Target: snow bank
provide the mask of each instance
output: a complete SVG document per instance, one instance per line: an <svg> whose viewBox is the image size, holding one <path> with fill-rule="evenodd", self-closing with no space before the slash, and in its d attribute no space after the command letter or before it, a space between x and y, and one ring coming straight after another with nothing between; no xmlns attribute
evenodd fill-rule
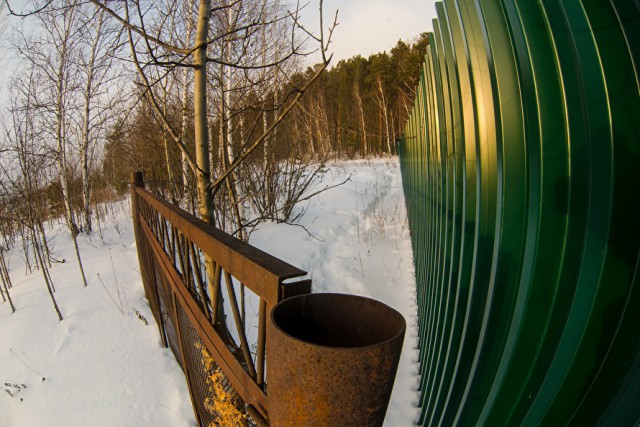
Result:
<svg viewBox="0 0 640 427"><path fill-rule="evenodd" d="M53 266L51 271L64 321L58 322L40 274L35 272L25 277L25 260L16 248L10 255L10 269L14 286L12 294L17 310L13 315L8 304L0 304L0 426L194 426L195 422L184 376L170 350L162 347L155 322L146 302L139 274L129 208L126 202L111 206L102 235L80 236L79 242L89 285L84 289L77 267L71 242L60 224L53 241L55 255L68 261ZM338 292L367 296L384 302L402 313L407 321L407 332L397 377L385 424L392 427L413 425L418 416L417 312L412 255L399 167L396 158L348 162L329 167L315 190L340 183L350 176L349 182L318 195L297 209L307 209L298 226L270 223L261 225L250 235L252 244L308 271L313 281L313 292Z"/></svg>
<svg viewBox="0 0 640 427"><path fill-rule="evenodd" d="M419 415L417 405L419 397L418 392L417 310L414 267L399 164L397 159L378 159L348 162L328 169L316 190L342 182L347 177L351 177L345 184L322 193L298 209L307 209L299 227L274 223L264 224L251 234L250 240L253 245L307 271L313 282L312 292L335 292L366 296L384 302L404 315L407 327L399 368L385 423L389 427L414 425Z"/></svg>
<svg viewBox="0 0 640 427"><path fill-rule="evenodd" d="M171 351L162 347L158 331L145 298L140 277L128 203L113 206L101 240L97 233L90 238L81 235L78 240L89 287L84 288L77 266L72 243L62 225L52 232L55 257L67 262L52 265L51 273L56 289L56 297L64 318L62 322L58 321L41 275L36 271L25 277L25 264L21 253L15 249L10 258L10 268L13 285L12 296L17 311L12 315L8 304L0 305L0 426L40 427L111 426L193 426L195 422L184 376Z"/></svg>

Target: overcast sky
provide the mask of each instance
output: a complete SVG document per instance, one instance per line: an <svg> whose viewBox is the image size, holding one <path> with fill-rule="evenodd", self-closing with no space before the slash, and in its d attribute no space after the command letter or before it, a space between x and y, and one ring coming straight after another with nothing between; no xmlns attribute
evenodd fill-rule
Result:
<svg viewBox="0 0 640 427"><path fill-rule="evenodd" d="M334 53L332 64L357 54L366 57L373 53L390 50L399 40L410 41L423 32L432 30L432 20L435 16L435 0L324 0L325 27L332 21L336 10L339 10L338 19L339 24L334 33L330 51ZM0 105L6 101L7 81L11 73L14 54L3 48L6 42L3 38L7 36L8 31L2 32L2 24L10 24L5 16L0 21L0 93ZM317 32L319 26L317 0L311 0L303 12L303 19L307 27ZM25 0L12 0L13 5L22 5Z"/></svg>
<svg viewBox="0 0 640 427"><path fill-rule="evenodd" d="M336 8L339 12L338 17L339 25L335 31L332 44L330 48L334 54L334 64L339 60L358 54L366 57L373 53L390 50L400 38L405 41L411 41L422 32L432 31L432 20L436 15L434 0L324 0L325 28L333 18ZM304 12L304 19L313 28L317 28L317 3L311 2Z"/></svg>
<svg viewBox="0 0 640 427"><path fill-rule="evenodd" d="M382 51L389 51L399 40L410 41L423 32L432 30L432 20L435 16L435 0L324 0L325 27L332 21L335 11L339 11L338 19L339 24L335 31L331 50L334 54L334 62L358 54L366 57L371 54ZM303 18L307 26L317 31L318 25L318 15L317 0L310 0L303 13ZM12 0L13 5L21 6L26 2L22 0ZM0 55L0 68L4 65L7 55ZM0 18L0 28L2 23L5 19Z"/></svg>

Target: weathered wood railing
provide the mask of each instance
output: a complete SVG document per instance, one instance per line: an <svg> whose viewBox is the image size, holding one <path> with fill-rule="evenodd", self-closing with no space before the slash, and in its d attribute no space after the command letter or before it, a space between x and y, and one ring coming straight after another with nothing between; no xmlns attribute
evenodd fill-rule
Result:
<svg viewBox="0 0 640 427"><path fill-rule="evenodd" d="M210 377L205 359L211 356L224 375L225 391L237 394L244 402L244 407L234 409L247 412L255 424L263 424L268 417L265 376L266 320L271 308L284 298L310 292L311 280L305 280L284 284L285 280L303 276L305 272L234 238L145 190L142 173L133 173L131 180L132 213L140 267L146 295L158 325L163 343L172 349L185 372L194 409L200 425L209 425L216 422L220 414L216 412ZM259 299L257 318L257 334L250 333L252 319L243 313L242 304L237 297L243 285ZM230 310L233 315L229 323L221 314L221 310Z"/></svg>

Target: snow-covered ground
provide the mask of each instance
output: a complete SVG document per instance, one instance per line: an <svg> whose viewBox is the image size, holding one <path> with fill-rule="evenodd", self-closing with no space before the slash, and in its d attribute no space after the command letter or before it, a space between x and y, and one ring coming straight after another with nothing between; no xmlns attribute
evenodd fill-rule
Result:
<svg viewBox="0 0 640 427"><path fill-rule="evenodd" d="M14 287L11 294L17 310L13 315L8 304L0 304L0 426L195 426L185 378L170 350L162 348L156 325L145 299L139 273L128 202L110 205L101 237L96 232L92 237L80 236L80 245L89 287L83 287L70 240L61 225L53 231L54 255L68 260L51 268L59 306L65 319L58 321L39 271L25 276L25 263L19 248L10 253L10 269ZM384 426L412 426L418 417L417 336L414 270L399 166L396 158L345 162L329 167L317 189L338 183L350 176L348 183L322 193L304 204L306 211L298 226L271 223L260 225L251 235L252 244L308 271L313 281L313 292L338 292L367 296L382 301L400 311L407 319L407 331L397 377Z"/></svg>

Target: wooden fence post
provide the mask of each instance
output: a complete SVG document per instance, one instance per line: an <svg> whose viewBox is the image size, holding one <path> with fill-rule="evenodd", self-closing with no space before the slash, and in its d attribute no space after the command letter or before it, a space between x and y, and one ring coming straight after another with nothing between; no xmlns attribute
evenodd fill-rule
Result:
<svg viewBox="0 0 640 427"><path fill-rule="evenodd" d="M143 232L141 228L140 219L140 208L137 195L137 188L145 188L142 171L136 171L131 174L130 184L131 196L131 204L132 218L138 258L139 262L140 270L146 297L151 303L155 303L155 293L153 290L151 271L149 263L149 255L147 245L143 236Z"/></svg>
<svg viewBox="0 0 640 427"><path fill-rule="evenodd" d="M135 238L141 276L146 297L148 301L158 327L162 342L165 348L169 346L165 329L164 319L162 318L160 297L158 294L158 286L163 286L162 283L156 282L156 276L153 264L153 255L141 224L141 218L140 204L137 190L145 188L142 171L136 171L131 174L131 207Z"/></svg>

